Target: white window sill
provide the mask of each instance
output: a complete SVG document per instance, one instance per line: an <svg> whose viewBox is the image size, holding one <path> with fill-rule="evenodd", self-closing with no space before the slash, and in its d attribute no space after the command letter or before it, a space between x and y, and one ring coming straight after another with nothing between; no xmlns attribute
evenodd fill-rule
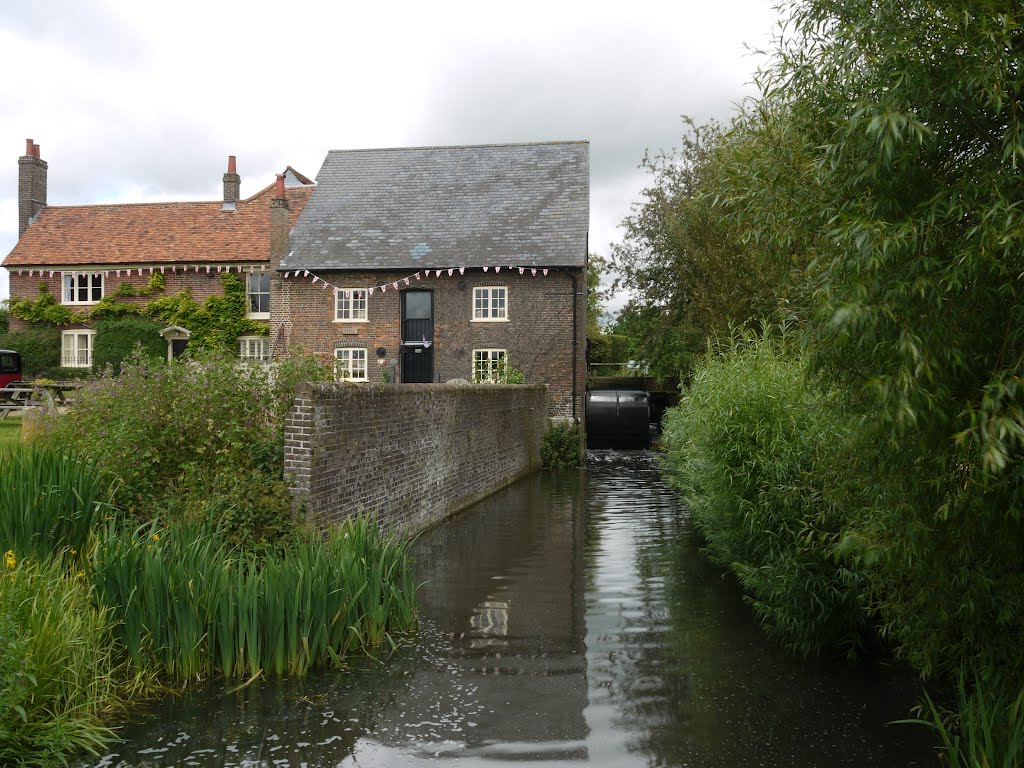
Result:
<svg viewBox="0 0 1024 768"><path fill-rule="evenodd" d="M270 320L270 312L258 312L256 313L246 313L246 319L263 320Z"/></svg>
<svg viewBox="0 0 1024 768"><path fill-rule="evenodd" d="M333 322L337 324L347 324L364 323L368 323L368 318L364 318L360 319L335 319Z"/></svg>
<svg viewBox="0 0 1024 768"><path fill-rule="evenodd" d="M93 306L100 302L99 301L77 302L73 302L63 301L60 303L64 306Z"/></svg>
<svg viewBox="0 0 1024 768"><path fill-rule="evenodd" d="M510 322L510 319L506 317L507 318L473 318L470 322L481 323L497 323Z"/></svg>

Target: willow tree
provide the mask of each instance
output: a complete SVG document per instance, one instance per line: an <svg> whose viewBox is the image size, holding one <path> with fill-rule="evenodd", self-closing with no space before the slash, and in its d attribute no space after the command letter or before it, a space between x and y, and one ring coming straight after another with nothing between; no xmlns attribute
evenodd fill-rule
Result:
<svg viewBox="0 0 1024 768"><path fill-rule="evenodd" d="M619 330L633 339L634 356L660 375L685 374L714 338L728 338L734 328L759 328L766 319L777 320L796 312L807 250L779 240L771 242L747 235L752 231L730 199L741 193L748 155L778 159L777 168L792 166L792 156L780 131L781 122L757 110L738 114L727 126L713 121L702 125L684 117L686 132L678 149L644 158L641 167L649 173L651 181L622 223L624 241L613 249L614 262L621 276L621 285L631 290L634 296L619 315Z"/></svg>
<svg viewBox="0 0 1024 768"><path fill-rule="evenodd" d="M783 248L795 230L820 233L819 246L809 249L807 276L813 283L815 312L809 325L809 341L822 381L842 388L861 418L874 457L850 462L865 472L864 515L846 545L875 565L878 607L893 637L921 670L960 664L1019 672L1019 644L1024 634L1024 536L1021 514L1024 486L1024 7L1004 0L803 0L784 7L788 19L761 80L764 95L750 108L784 116L795 151L809 158L803 199L772 180L787 173L774 158L754 153L728 203L750 228L748 237Z"/></svg>

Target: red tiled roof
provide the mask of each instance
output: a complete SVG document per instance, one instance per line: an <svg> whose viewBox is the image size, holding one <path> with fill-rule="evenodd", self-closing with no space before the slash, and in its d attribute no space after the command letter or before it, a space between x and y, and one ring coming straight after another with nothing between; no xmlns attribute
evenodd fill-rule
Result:
<svg viewBox="0 0 1024 768"><path fill-rule="evenodd" d="M268 261L270 248L270 206L275 185L271 185L238 203L234 211L222 211L223 201L67 206L49 206L43 209L2 263L3 267L183 263L224 263ZM293 226L313 191L313 185L285 189L290 208L289 227Z"/></svg>

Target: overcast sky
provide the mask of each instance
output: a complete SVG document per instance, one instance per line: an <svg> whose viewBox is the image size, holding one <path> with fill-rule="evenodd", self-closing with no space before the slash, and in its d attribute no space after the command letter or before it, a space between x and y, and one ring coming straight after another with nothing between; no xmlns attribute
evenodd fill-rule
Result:
<svg viewBox="0 0 1024 768"><path fill-rule="evenodd" d="M32 137L49 163L48 203L58 205L219 198L227 154L237 155L244 197L259 190L287 165L315 176L328 149L586 139L591 142L591 250L605 255L620 235L617 226L646 181L637 167L645 151L678 146L682 115L727 118L738 99L753 92L750 81L759 61L744 46L766 46L776 20L771 0L676 0L672 2L416 2L195 2L150 3L133 0L43 0L3 3L0 16L0 164L0 255L7 255L17 239L17 160ZM0 270L0 300L8 295L7 270Z"/></svg>

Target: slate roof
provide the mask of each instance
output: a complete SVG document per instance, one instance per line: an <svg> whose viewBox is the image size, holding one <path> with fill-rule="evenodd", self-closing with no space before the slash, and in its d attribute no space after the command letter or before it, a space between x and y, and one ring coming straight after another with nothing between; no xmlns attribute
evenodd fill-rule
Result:
<svg viewBox="0 0 1024 768"><path fill-rule="evenodd" d="M588 141L521 144L377 149L329 152L317 177L317 189L291 232L290 252L279 269L394 269L466 266L585 266L589 218L589 145Z"/></svg>
<svg viewBox="0 0 1024 768"><path fill-rule="evenodd" d="M222 211L223 201L67 206L46 206L25 232L1 265L9 269L21 267L183 263L245 263L270 261L270 203L274 195L274 184L237 203L235 211ZM286 187L286 196L290 205L290 222L293 226L312 193L313 186Z"/></svg>

